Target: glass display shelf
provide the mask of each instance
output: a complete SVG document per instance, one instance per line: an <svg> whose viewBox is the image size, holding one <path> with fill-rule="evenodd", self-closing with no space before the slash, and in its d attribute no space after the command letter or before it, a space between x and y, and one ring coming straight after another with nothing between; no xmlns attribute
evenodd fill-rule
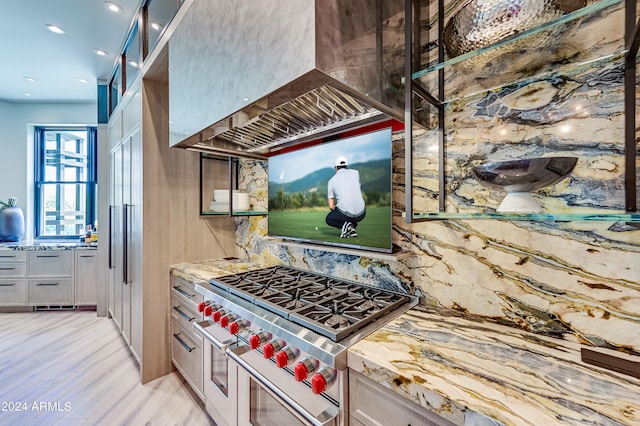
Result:
<svg viewBox="0 0 640 426"><path fill-rule="evenodd" d="M484 213L420 213L414 212L412 217L415 219L424 220L468 219L499 219L513 221L549 221L562 222L585 221L625 222L629 224L635 224L636 229L640 224L640 213L613 213L591 214L559 213L535 213L527 214L505 213L492 212Z"/></svg>
<svg viewBox="0 0 640 426"><path fill-rule="evenodd" d="M413 73L411 78L428 92L436 95L440 81L440 70L444 71L444 97L440 102L447 103L471 96L477 93L517 83L535 75L537 79L546 74L552 74L568 67L581 66L587 63L625 54L626 50L624 43L624 2L620 0L601 0L572 12L568 13L550 22L528 29L508 38L432 65ZM610 15L621 22L616 26L601 29L602 18ZM595 41L594 34L601 34L601 40Z"/></svg>
<svg viewBox="0 0 640 426"><path fill-rule="evenodd" d="M201 212L202 217L203 216L253 216L268 215L267 211L233 211L230 215L229 211L205 211L207 210Z"/></svg>

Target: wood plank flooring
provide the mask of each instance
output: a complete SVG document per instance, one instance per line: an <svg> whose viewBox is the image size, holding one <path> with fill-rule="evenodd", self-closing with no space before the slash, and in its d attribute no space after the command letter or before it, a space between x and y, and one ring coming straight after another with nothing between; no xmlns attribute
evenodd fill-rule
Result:
<svg viewBox="0 0 640 426"><path fill-rule="evenodd" d="M193 393L179 373L175 372L143 385L140 384L138 366L112 320L96 316L96 312L60 311L21 313L0 313L0 425L158 425L215 425L204 410L202 402Z"/></svg>

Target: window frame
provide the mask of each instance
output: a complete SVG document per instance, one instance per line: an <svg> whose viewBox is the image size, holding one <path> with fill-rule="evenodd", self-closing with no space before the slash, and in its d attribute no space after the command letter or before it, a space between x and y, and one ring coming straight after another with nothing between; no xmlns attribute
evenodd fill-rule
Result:
<svg viewBox="0 0 640 426"><path fill-rule="evenodd" d="M52 184L57 185L63 184L86 185L85 220L83 227L86 230L88 224L95 224L97 217L97 177L98 159L97 126L35 126L34 132L34 240L77 240L83 233L72 235L41 235L44 231L41 227L44 212L41 203L43 187ZM46 147L45 132L59 132L87 131L87 167L86 180L67 181L63 180L45 180L46 155L45 153Z"/></svg>

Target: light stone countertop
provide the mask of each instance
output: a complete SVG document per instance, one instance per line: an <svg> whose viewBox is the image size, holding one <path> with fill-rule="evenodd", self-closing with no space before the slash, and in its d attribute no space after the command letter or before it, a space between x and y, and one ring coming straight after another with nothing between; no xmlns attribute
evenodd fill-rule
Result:
<svg viewBox="0 0 640 426"><path fill-rule="evenodd" d="M349 348L348 366L384 386L458 425L640 425L640 379L592 366L581 361L579 343L537 335L519 329L442 314L416 307ZM617 356L639 362L639 358L617 353ZM601 352L614 353L601 349L596 349Z"/></svg>
<svg viewBox="0 0 640 426"><path fill-rule="evenodd" d="M520 329L445 314L417 306L349 348L348 366L402 396L459 425L621 425L640 425L640 380L584 363L580 359L581 344L530 333ZM265 263L235 259L214 259L171 265L171 273L195 283L207 282L212 278L272 266Z"/></svg>
<svg viewBox="0 0 640 426"><path fill-rule="evenodd" d="M73 250L80 249L97 250L97 244L95 243L89 245L79 241L51 241L43 240L41 241L31 241L9 242L0 242L0 250L27 251L58 250Z"/></svg>

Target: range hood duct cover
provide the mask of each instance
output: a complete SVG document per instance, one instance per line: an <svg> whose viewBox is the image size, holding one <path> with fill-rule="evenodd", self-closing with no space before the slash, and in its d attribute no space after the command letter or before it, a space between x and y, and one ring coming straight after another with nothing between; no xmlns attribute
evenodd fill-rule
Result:
<svg viewBox="0 0 640 426"><path fill-rule="evenodd" d="M291 74L291 68L297 68L290 80L273 89L268 88L268 82L262 85L271 90L255 94L246 101L246 105L222 116L212 107L211 116L213 120L195 129L195 134L173 145L180 147L202 147L205 151L237 152L238 157L248 153L252 157L269 153L290 145L391 118L402 121L404 114L404 92L402 83L404 60L404 1L360 0L321 0L301 2L283 7L299 7L305 2L304 11L313 25L302 25L300 37L291 37L291 27L287 38L277 38L279 44L269 45L275 60L280 51L285 56L296 49L303 49L312 55L299 54L301 63L281 70L270 69L265 72L259 72L266 64L253 65L251 69L256 69L255 78L270 74L276 76L270 79L278 81L278 72ZM229 72L221 78L232 79L243 74L239 72ZM278 15L267 19L280 19L280 25L285 25L286 19ZM170 91L172 72L172 49L170 44ZM269 3L270 7L282 8L281 2ZM204 2L195 2L191 7L205 7ZM189 10L201 17L205 11ZM273 24L273 31L279 31L279 25ZM282 10L283 16L292 16ZM297 44L295 48L286 43ZM179 97L186 93L175 93ZM309 27L314 30L309 35ZM234 87L242 86L241 82Z"/></svg>

